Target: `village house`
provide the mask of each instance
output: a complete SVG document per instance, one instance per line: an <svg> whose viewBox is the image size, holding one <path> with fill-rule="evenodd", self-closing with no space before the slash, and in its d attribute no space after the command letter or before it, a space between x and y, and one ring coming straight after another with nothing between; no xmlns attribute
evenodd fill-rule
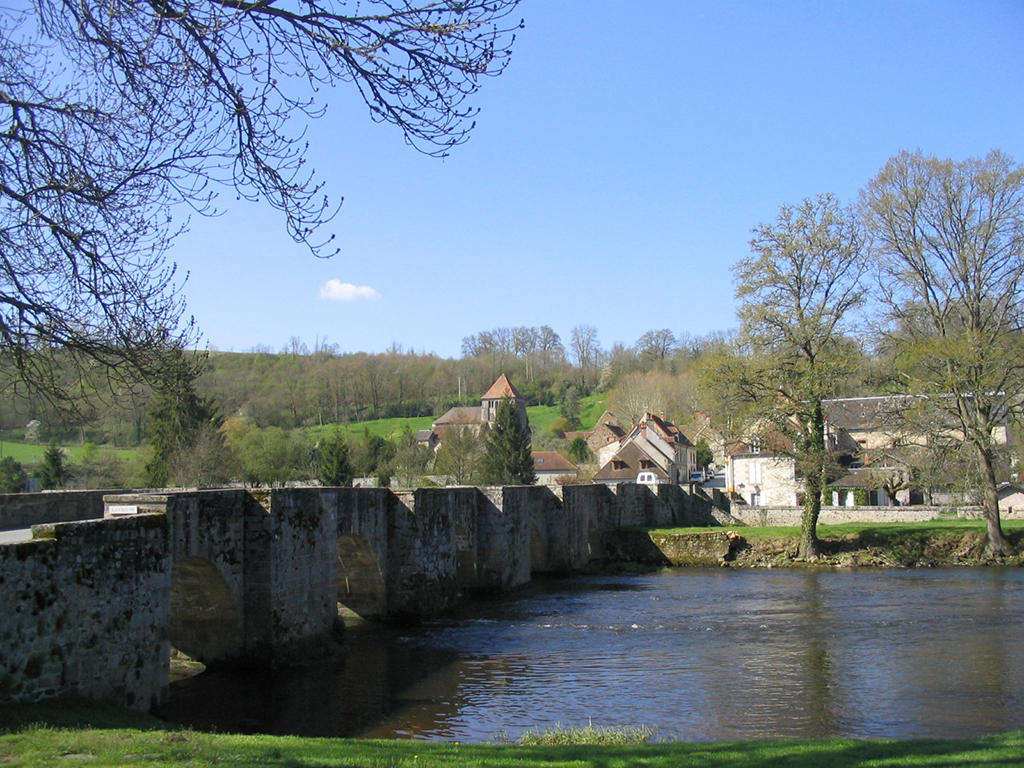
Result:
<svg viewBox="0 0 1024 768"><path fill-rule="evenodd" d="M536 476L538 485L554 486L569 482L575 482L578 477L578 468L570 461L557 452L549 451L533 451L532 455L534 472Z"/></svg>
<svg viewBox="0 0 1024 768"><path fill-rule="evenodd" d="M725 470L725 485L728 492L750 506L802 506L804 501L804 480L791 453L793 444L778 431L768 430L744 441L738 441L728 449ZM826 445L838 458L837 465L844 468L844 474L857 465L858 447L856 441L842 430L832 429L826 433ZM838 473L834 480L841 479Z"/></svg>
<svg viewBox="0 0 1024 768"><path fill-rule="evenodd" d="M661 484L681 484L689 481L690 474L696 470L696 456L693 446L680 429L664 418L645 412L635 426L614 444L615 448L592 479L596 483L609 483L636 482L642 472L646 481Z"/></svg>
<svg viewBox="0 0 1024 768"><path fill-rule="evenodd" d="M826 439L841 471L829 481L833 505L850 506L861 504L883 506L922 503L926 497L914 483L913 455L928 446L936 437L910 428L905 412L921 400L913 396L901 395L833 399L824 401ZM800 506L803 502L803 481L779 436L774 434L769 438L752 438L730 446L726 470L726 487L734 496L751 505L776 506ZM999 426L992 435L997 443L1008 446L1011 436L1008 425ZM778 450L767 450L773 444Z"/></svg>
<svg viewBox="0 0 1024 768"><path fill-rule="evenodd" d="M565 439L570 442L577 437L583 438L591 455L598 466L603 466L618 449L620 440L625 437L625 433L616 417L606 410L600 417L592 430L579 432L565 432Z"/></svg>

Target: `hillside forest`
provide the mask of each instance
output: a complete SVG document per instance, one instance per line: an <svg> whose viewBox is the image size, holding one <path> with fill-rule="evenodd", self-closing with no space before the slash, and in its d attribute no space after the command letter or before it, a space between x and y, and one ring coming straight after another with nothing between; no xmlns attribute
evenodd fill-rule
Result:
<svg viewBox="0 0 1024 768"><path fill-rule="evenodd" d="M566 344L551 328L496 328L464 338L459 359L403 350L396 345L382 354L344 353L324 342L311 349L298 338L277 353L262 348L240 353L211 350L192 354L165 388L125 384L117 391L99 391L71 413L31 393L0 400L0 431L7 447L0 480L8 493L23 489L29 476L40 477L42 487L89 488L152 487L163 485L209 486L235 482L264 486L317 479L323 462L317 448L334 435L346 441L352 475L378 477L405 485L418 485L444 470L444 452L430 456L412 437L454 405L473 405L501 373L506 373L527 402L534 450L558 450L586 468L587 456L563 434L592 426L606 408L625 424L634 422L646 408L684 427L708 420L737 437L745 424L744 404L720 387L714 371L734 345L733 335L722 333L698 336L661 329L647 332L631 346L602 347L593 326L577 326ZM851 342L859 364L841 391L850 396L873 393L881 387L884 365ZM177 455L167 450L162 465L154 460L163 443L188 445ZM472 469L459 474L462 482L481 480ZM471 453L483 451L480 445L465 448Z"/></svg>

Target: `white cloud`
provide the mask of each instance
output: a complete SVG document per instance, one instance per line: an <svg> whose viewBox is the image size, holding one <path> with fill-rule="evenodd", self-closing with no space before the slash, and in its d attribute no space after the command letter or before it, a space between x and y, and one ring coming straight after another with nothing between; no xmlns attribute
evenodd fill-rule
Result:
<svg viewBox="0 0 1024 768"><path fill-rule="evenodd" d="M319 298L340 301L375 300L381 297L380 293L371 287L367 286L359 286L349 283L344 283L336 279L331 279L320 288Z"/></svg>

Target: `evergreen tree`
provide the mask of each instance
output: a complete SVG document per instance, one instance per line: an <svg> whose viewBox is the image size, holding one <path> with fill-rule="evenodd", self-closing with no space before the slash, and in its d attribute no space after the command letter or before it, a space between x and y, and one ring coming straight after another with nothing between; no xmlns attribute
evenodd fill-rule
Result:
<svg viewBox="0 0 1024 768"><path fill-rule="evenodd" d="M350 487L354 477L354 471L350 457L350 449L347 441L339 429L335 429L330 435L322 439L318 445L318 479L323 486L338 487Z"/></svg>
<svg viewBox="0 0 1024 768"><path fill-rule="evenodd" d="M217 421L216 410L210 401L199 396L194 384L198 377L195 364L180 354L167 368L161 382L155 386L154 398L150 402L147 426L147 434L154 453L146 466L146 483L151 487L164 487L170 478L174 458L179 451L192 449L204 425Z"/></svg>
<svg viewBox="0 0 1024 768"><path fill-rule="evenodd" d="M499 404L494 422L488 434L483 462L483 478L485 483L495 485L533 485L536 481L531 453L530 437L511 398L505 397Z"/></svg>
<svg viewBox="0 0 1024 768"><path fill-rule="evenodd" d="M44 454L42 462L37 472L42 488L48 490L62 488L68 477L68 472L65 462L64 451L51 440Z"/></svg>
<svg viewBox="0 0 1024 768"><path fill-rule="evenodd" d="M12 457L8 456L0 460L0 492L5 493L19 493L25 490L27 476L22 464Z"/></svg>

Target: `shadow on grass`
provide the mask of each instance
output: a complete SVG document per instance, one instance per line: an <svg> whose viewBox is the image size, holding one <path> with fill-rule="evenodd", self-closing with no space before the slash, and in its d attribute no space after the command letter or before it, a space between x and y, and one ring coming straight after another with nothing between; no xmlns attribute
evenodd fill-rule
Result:
<svg viewBox="0 0 1024 768"><path fill-rule="evenodd" d="M173 726L151 715L117 706L73 697L63 697L34 704L0 705L0 733L16 733L37 726L72 729L125 729L148 730L175 730Z"/></svg>

